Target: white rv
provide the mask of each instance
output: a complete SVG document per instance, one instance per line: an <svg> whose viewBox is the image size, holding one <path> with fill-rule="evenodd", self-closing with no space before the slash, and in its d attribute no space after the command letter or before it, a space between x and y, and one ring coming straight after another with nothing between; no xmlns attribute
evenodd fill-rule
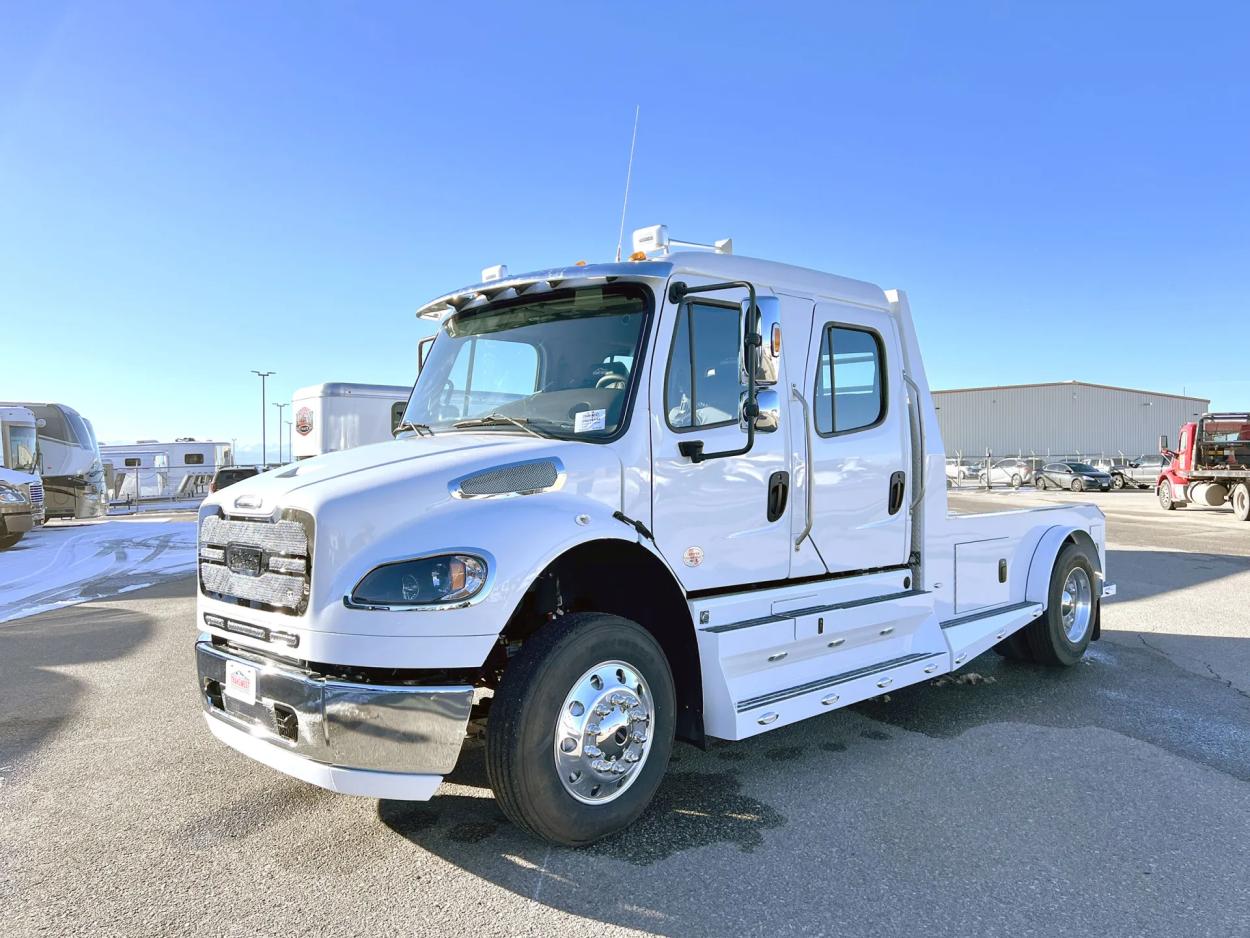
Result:
<svg viewBox="0 0 1250 938"><path fill-rule="evenodd" d="M23 407L0 407L0 483L22 489L31 503L33 524L37 526L44 522L44 491L38 468L38 448L36 419L32 411Z"/></svg>
<svg viewBox="0 0 1250 938"><path fill-rule="evenodd" d="M103 460L113 467L114 481L110 488L110 498L132 500L136 498L191 498L206 495L214 473L219 468L234 464L229 442L182 437L170 442L143 440L132 443L103 444L100 448Z"/></svg>
<svg viewBox="0 0 1250 938"><path fill-rule="evenodd" d="M907 299L903 292L799 267L714 252L669 252L663 227L640 232L631 263L573 266L508 277L498 270L421 308L439 326L396 439L275 469L212 494L199 512L198 687L208 726L221 741L274 769L338 792L380 798L427 800L457 762L471 717L485 720L486 772L502 812L530 834L561 844L582 845L624 827L644 810L665 774L674 740L741 740L954 671L988 650L1050 666L1076 665L1100 633L1099 604L1115 590L1106 579L1105 518L1096 506L1074 504L979 515L948 514L942 440ZM804 796L833 798L827 785Z"/></svg>
<svg viewBox="0 0 1250 938"><path fill-rule="evenodd" d="M46 518L94 518L103 516L107 509L107 495L102 462L93 428L72 408L64 404L36 402L0 402L0 406L25 408L32 412L36 423L39 471L44 487L44 505Z"/></svg>
<svg viewBox="0 0 1250 938"><path fill-rule="evenodd" d="M402 417L412 387L338 382L331 382L303 388L296 391L292 399L293 429L291 452L296 460L391 439L393 429Z"/></svg>

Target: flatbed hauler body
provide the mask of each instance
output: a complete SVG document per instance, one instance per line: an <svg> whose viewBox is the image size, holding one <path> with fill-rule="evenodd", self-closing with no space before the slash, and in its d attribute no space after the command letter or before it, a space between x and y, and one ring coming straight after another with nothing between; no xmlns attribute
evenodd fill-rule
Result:
<svg viewBox="0 0 1250 938"><path fill-rule="evenodd" d="M1212 507L1230 503L1236 518L1243 521L1250 520L1250 413L1208 413L1181 427L1176 452L1168 449L1166 436L1160 439L1160 449L1167 462L1158 475L1156 490L1161 506L1168 511L1190 503Z"/></svg>
<svg viewBox="0 0 1250 938"><path fill-rule="evenodd" d="M662 228L646 233L661 250L636 262L573 267L487 281L442 297L419 312L441 321L395 441L320 456L243 481L207 499L200 511L199 678L207 724L220 739L263 763L332 790L376 797L428 799L456 762L471 714L486 717L488 774L502 808L521 827L556 842L581 845L637 818L660 783L674 740L741 739L956 669L986 650L1058 665L1075 663L1098 632L1100 599L1114 590L1105 582L1104 517L1095 506L1076 506L967 516L947 514L943 447L905 295L802 268L710 252L666 253Z"/></svg>

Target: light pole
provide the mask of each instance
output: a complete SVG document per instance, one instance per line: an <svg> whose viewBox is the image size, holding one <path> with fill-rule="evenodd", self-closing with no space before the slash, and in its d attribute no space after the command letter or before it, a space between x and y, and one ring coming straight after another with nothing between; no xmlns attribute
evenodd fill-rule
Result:
<svg viewBox="0 0 1250 938"><path fill-rule="evenodd" d="M276 402L272 405L279 409L279 422L278 426L279 430L279 463L283 464L282 451L282 446L281 433L283 421L282 417L284 409L290 404Z"/></svg>
<svg viewBox="0 0 1250 938"><path fill-rule="evenodd" d="M266 403L265 382L267 377L276 373L269 371L264 371L252 370L252 373L257 375L261 378L262 390L262 451L261 470L262 472L267 464L266 433Z"/></svg>
<svg viewBox="0 0 1250 938"><path fill-rule="evenodd" d="M293 459L293 440L291 432L292 430L292 421L284 421L286 425L288 432L287 451L289 456Z"/></svg>

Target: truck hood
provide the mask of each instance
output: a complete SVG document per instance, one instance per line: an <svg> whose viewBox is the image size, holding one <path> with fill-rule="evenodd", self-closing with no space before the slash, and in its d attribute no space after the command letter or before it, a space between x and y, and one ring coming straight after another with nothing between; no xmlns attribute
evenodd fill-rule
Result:
<svg viewBox="0 0 1250 938"><path fill-rule="evenodd" d="M404 506L423 511L451 498L449 483L464 475L536 459L555 459L565 470L562 487L620 508L622 465L609 447L575 441L542 439L501 430L475 432L459 431L430 436L398 439L314 457L246 479L208 497L204 506L220 505L229 515L272 516L280 508L299 508L316 514L327 502L360 499L362 509L394 495Z"/></svg>

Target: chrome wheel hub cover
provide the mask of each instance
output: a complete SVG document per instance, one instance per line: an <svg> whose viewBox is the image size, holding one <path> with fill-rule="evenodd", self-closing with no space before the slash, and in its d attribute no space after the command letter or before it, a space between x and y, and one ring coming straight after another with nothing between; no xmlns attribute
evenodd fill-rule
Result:
<svg viewBox="0 0 1250 938"><path fill-rule="evenodd" d="M586 671L569 692L557 717L554 742L555 768L566 791L579 801L589 804L607 803L620 796L639 775L650 751L653 702L647 682L633 667L622 661L606 661Z"/></svg>
<svg viewBox="0 0 1250 938"><path fill-rule="evenodd" d="M1074 567L1068 574L1062 591L1060 608L1063 627L1070 643L1077 644L1083 638L1092 620L1093 608L1093 593L1091 581L1085 570L1080 567Z"/></svg>

